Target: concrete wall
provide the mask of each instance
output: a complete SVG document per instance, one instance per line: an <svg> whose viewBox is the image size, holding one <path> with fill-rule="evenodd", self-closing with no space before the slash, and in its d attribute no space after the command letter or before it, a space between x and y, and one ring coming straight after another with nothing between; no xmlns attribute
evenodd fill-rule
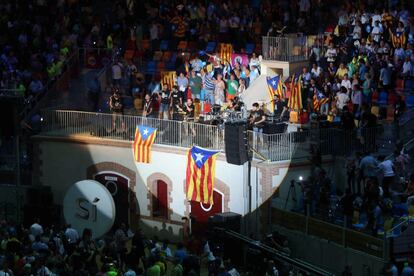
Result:
<svg viewBox="0 0 414 276"><path fill-rule="evenodd" d="M34 141L39 155L34 170L35 183L50 186L54 195L55 204L62 204L65 193L74 182L90 178L95 174L102 172L112 172L127 177L131 182L129 187L135 194L133 199L137 203L130 215L130 220L136 213L142 217L140 223L148 224L148 229L158 228L163 229L162 222L151 217L151 183L158 178L169 184L169 201L170 215L169 220L164 222L169 223L174 234L179 236L183 216L188 216L190 212L190 205L186 199L184 187L185 179L187 149L153 145L152 164L143 164L134 162L131 142L94 138L69 138L43 137L37 136ZM244 215L249 212L248 168L247 164L240 166L229 164L225 161L225 156L221 153L216 160L216 168L215 189L224 195L224 211L229 211ZM263 202L270 198L284 180L289 170L290 162L270 163L259 163L253 162L251 173L251 212L261 206Z"/></svg>
<svg viewBox="0 0 414 276"><path fill-rule="evenodd" d="M325 240L310 236L306 236L305 234L290 230L288 230L280 226L274 226L274 229L286 236L289 242L289 245L292 250L292 256L316 265L340 276L346 264L347 265L352 265L352 275L361 276L371 276L380 275L380 273L385 264L381 259L377 258L349 248L345 248L342 246Z"/></svg>
<svg viewBox="0 0 414 276"><path fill-rule="evenodd" d="M271 75L280 74L280 73L286 78L296 73L296 74L301 72L302 68L309 65L309 61L291 62L280 61L266 60L262 60L261 65L261 73L264 75Z"/></svg>

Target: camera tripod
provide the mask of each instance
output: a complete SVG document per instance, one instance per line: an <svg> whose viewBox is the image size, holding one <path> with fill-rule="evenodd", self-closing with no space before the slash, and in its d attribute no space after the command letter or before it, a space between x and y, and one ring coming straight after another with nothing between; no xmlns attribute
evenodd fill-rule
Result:
<svg viewBox="0 0 414 276"><path fill-rule="evenodd" d="M292 202L293 200L296 204L296 193L295 184L295 180L291 180L290 185L285 202L284 208L286 211L287 206L290 196L292 197Z"/></svg>

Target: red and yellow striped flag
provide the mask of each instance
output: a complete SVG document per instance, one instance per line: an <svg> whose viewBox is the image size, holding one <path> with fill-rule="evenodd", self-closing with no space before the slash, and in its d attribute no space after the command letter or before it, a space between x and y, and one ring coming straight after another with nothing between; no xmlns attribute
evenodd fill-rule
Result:
<svg viewBox="0 0 414 276"><path fill-rule="evenodd" d="M162 71L161 74L161 85L163 88L164 84L166 84L168 85L168 89L171 90L176 83L176 71Z"/></svg>
<svg viewBox="0 0 414 276"><path fill-rule="evenodd" d="M321 106L329 101L329 98L325 97L322 93L316 92L313 97L313 109L316 111L320 111Z"/></svg>
<svg viewBox="0 0 414 276"><path fill-rule="evenodd" d="M229 63L231 62L231 58L233 51L232 44L228 44L222 43L220 44L219 45L219 49L220 59L222 59L224 61L228 61Z"/></svg>
<svg viewBox="0 0 414 276"><path fill-rule="evenodd" d="M150 163L151 161L151 152L152 144L154 143L156 135L157 129L146 126L141 125L136 127L134 143L133 144L134 159L136 162L145 163Z"/></svg>
<svg viewBox="0 0 414 276"><path fill-rule="evenodd" d="M298 110L302 109L302 105L301 88L301 76L300 76L296 78L294 74L292 77L290 88L291 90L291 94L289 98L288 105L289 108L294 110Z"/></svg>
<svg viewBox="0 0 414 276"><path fill-rule="evenodd" d="M216 157L219 152L211 150L204 149L196 146L193 146L188 152L187 159L186 186L187 200L201 202L205 204L213 204L213 194L215 174L215 163Z"/></svg>

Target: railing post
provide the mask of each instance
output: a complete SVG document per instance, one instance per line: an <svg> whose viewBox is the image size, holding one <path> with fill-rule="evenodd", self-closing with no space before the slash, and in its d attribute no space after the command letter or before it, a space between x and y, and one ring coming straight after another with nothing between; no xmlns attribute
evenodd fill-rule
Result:
<svg viewBox="0 0 414 276"><path fill-rule="evenodd" d="M306 221L305 228L305 234L308 235L309 231L309 225L310 209L310 205L308 202L306 205L306 218L305 223Z"/></svg>
<svg viewBox="0 0 414 276"><path fill-rule="evenodd" d="M344 215L344 221L342 229L342 244L344 248L346 245L346 235L347 221L347 217L348 216Z"/></svg>

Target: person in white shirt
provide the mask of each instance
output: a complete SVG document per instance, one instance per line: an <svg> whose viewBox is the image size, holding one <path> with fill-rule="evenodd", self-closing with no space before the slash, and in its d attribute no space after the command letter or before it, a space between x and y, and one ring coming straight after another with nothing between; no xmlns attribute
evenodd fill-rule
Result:
<svg viewBox="0 0 414 276"><path fill-rule="evenodd" d="M312 77L314 78L318 78L322 72L322 68L315 63L312 66L311 72L310 72Z"/></svg>
<svg viewBox="0 0 414 276"><path fill-rule="evenodd" d="M69 243L74 244L76 244L79 240L79 235L77 230L73 228L72 228L70 224L68 224L64 234Z"/></svg>
<svg viewBox="0 0 414 276"><path fill-rule="evenodd" d="M382 175L383 176L382 183L382 187L384 191L384 195L387 196L389 195L389 190L393 183L395 176L394 168L393 163L390 159L386 160L384 155L380 155L378 158L379 163L378 165L378 169Z"/></svg>
<svg viewBox="0 0 414 276"><path fill-rule="evenodd" d="M402 74L405 78L406 77L412 76L413 68L410 58L411 57L406 57L405 61L402 68Z"/></svg>
<svg viewBox="0 0 414 276"><path fill-rule="evenodd" d="M35 223L31 225L30 230L30 234L34 237L40 236L44 233L43 228L40 224L40 221L37 217L35 220Z"/></svg>
<svg viewBox="0 0 414 276"><path fill-rule="evenodd" d="M379 24L379 21L376 21L374 24L373 28L372 29L371 34L373 38L373 40L377 42L378 44L380 41L382 32L382 28Z"/></svg>
<svg viewBox="0 0 414 276"><path fill-rule="evenodd" d="M374 27L375 26L375 22L381 22L382 18L380 14L379 10L375 9L374 13L371 18L372 22L372 26Z"/></svg>
<svg viewBox="0 0 414 276"><path fill-rule="evenodd" d="M112 74L113 84L116 85L121 85L122 75L123 66L121 62L117 61L112 65L111 70L112 68Z"/></svg>
<svg viewBox="0 0 414 276"><path fill-rule="evenodd" d="M358 22L356 23L353 29L352 36L354 40L359 40L361 37L362 30L360 25L360 21L356 21Z"/></svg>
<svg viewBox="0 0 414 276"><path fill-rule="evenodd" d="M347 89L347 93L349 97L349 95L352 87L351 81L349 79L348 74L345 74L343 77L343 78L341 82L341 86L345 87Z"/></svg>
<svg viewBox="0 0 414 276"><path fill-rule="evenodd" d="M349 96L347 94L347 90L346 88L342 86L339 92L337 93L336 98L336 105L338 109L338 110L342 110L344 106L346 106L349 101Z"/></svg>
<svg viewBox="0 0 414 276"><path fill-rule="evenodd" d="M327 58L327 62L331 62L334 63L336 59L337 55L337 51L334 47L333 43L331 42L329 45L328 49L326 50L325 57Z"/></svg>

